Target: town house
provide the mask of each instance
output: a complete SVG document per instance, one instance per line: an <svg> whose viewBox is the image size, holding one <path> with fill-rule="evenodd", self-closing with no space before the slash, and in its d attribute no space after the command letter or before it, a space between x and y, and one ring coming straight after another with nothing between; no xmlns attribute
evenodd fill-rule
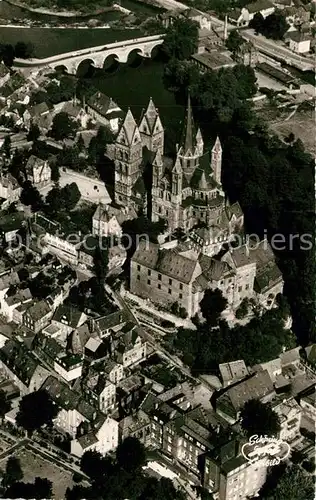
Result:
<svg viewBox="0 0 316 500"><path fill-rule="evenodd" d="M53 310L45 299L40 301L31 303L29 307L24 311L22 323L26 327L34 333L37 333L49 324L51 318L53 314Z"/></svg>
<svg viewBox="0 0 316 500"><path fill-rule="evenodd" d="M137 364L146 359L146 353L147 345L140 336L139 327L131 323L127 323L121 330L114 335L112 335L110 343L111 355L115 358L117 362L122 364L124 368Z"/></svg>
<svg viewBox="0 0 316 500"><path fill-rule="evenodd" d="M98 91L88 100L86 108L87 112L94 120L111 129L113 133L118 133L119 124L119 120L124 117L124 114L117 104L109 97L102 93Z"/></svg>
<svg viewBox="0 0 316 500"><path fill-rule="evenodd" d="M241 448L243 443L238 440L235 439L206 454L203 462L202 483L205 488L221 500L228 500L237 499L244 500L258 496L259 491L266 481L267 475L267 466L262 463L254 462L249 462L241 453Z"/></svg>
<svg viewBox="0 0 316 500"><path fill-rule="evenodd" d="M51 169L49 165L47 160L43 160L33 155L31 155L27 162L26 166L27 180L31 182L35 187L40 188L45 186L49 184L51 180Z"/></svg>
<svg viewBox="0 0 316 500"><path fill-rule="evenodd" d="M116 217L117 216L109 211L107 206L99 204L93 216L92 221L92 233L94 236L105 237L113 235L119 238L122 236L122 229Z"/></svg>
<svg viewBox="0 0 316 500"><path fill-rule="evenodd" d="M114 410L116 403L116 385L110 381L106 374L102 371L97 370L92 366L87 376L84 380L82 384L82 389L84 396L89 402L92 405L97 407L101 411L105 413L111 410Z"/></svg>
<svg viewBox="0 0 316 500"><path fill-rule="evenodd" d="M22 396L35 391L39 390L43 383L49 375L49 371L40 364L40 363L27 348L25 345L14 340L10 339L5 344L0 350L0 368L7 377L14 382L19 389Z"/></svg>
<svg viewBox="0 0 316 500"><path fill-rule="evenodd" d="M298 403L292 398L287 399L282 399L282 401L275 401L272 405L274 411L278 414L280 421L281 429L279 435L280 439L289 442L287 443L292 443L300 438L300 433L302 410Z"/></svg>
<svg viewBox="0 0 316 500"><path fill-rule="evenodd" d="M18 289L14 295L10 295L6 294L6 295L1 302L1 314L6 318L8 322L14 321L16 322L17 317L14 313L16 308L23 304L26 304L32 301L32 296L30 291L27 287L27 289L21 289L23 290Z"/></svg>
<svg viewBox="0 0 316 500"><path fill-rule="evenodd" d="M21 196L22 189L15 178L9 173L5 175L1 174L0 179L0 198L2 198L6 200L9 204L16 202L20 199L20 194Z"/></svg>
<svg viewBox="0 0 316 500"><path fill-rule="evenodd" d="M84 324L87 319L86 315L74 307L70 305L61 304L56 310L52 318L52 324L60 328L63 333L67 336L69 334L74 330L77 329Z"/></svg>
<svg viewBox="0 0 316 500"><path fill-rule="evenodd" d="M88 432L78 437L71 442L71 453L80 458L86 451L95 451L104 456L108 453L113 451L117 448L119 441L119 425L117 421L108 416L101 415Z"/></svg>
<svg viewBox="0 0 316 500"><path fill-rule="evenodd" d="M240 8L233 9L229 14L229 21L238 27L247 26L257 13L259 13L265 18L270 15L275 11L274 5L268 0L258 0L253 3L248 4L244 7L240 9Z"/></svg>
<svg viewBox="0 0 316 500"><path fill-rule="evenodd" d="M97 417L97 411L79 396L80 395L71 390L67 384L53 376L49 376L42 386L41 389L46 391L54 402L57 404L60 410L57 416L54 420L54 425L64 432L69 433L73 439L76 437L79 426L84 421L91 422Z"/></svg>
<svg viewBox="0 0 316 500"><path fill-rule="evenodd" d="M258 372L243 380L229 387L217 397L215 404L215 409L219 416L223 417L228 423L233 424L239 419L240 412L242 409L245 403L251 399L258 399L263 403L272 401L276 394L271 379L267 370Z"/></svg>

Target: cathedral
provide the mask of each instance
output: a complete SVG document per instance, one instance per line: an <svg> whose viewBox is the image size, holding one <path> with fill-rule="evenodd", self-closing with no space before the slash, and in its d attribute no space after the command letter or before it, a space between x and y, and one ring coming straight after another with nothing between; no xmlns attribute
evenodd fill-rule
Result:
<svg viewBox="0 0 316 500"><path fill-rule="evenodd" d="M204 144L200 128L196 130L189 95L181 142L176 145L175 162L164 156L164 131L159 114L151 98L146 111L142 115L138 126L129 109L117 135L114 152L115 168L115 202L120 205L131 206L138 212L141 208L147 210L147 204L150 199L150 216L152 221L166 220L169 233L179 228L186 232L199 225L214 229L215 233L224 232L224 239L232 232L231 221L234 210L226 203L221 181L222 148L219 138L217 138L210 154L204 150ZM152 169L152 182L151 189L146 186L143 177L144 167L149 161Z"/></svg>

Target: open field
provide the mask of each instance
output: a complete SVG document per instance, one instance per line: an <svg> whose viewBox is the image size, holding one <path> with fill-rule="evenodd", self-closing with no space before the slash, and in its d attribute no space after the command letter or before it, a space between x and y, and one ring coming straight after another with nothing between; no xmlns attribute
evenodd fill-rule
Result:
<svg viewBox="0 0 316 500"><path fill-rule="evenodd" d="M269 125L271 130L273 131L282 139L286 138L291 133L293 133L296 139L301 139L307 151L308 151L315 156L315 116L314 103L311 101L302 103L298 103L298 97L297 100L293 99L291 107L285 106L283 108L272 106L267 102L258 105L257 110L259 113ZM297 106L297 110L293 113L295 104Z"/></svg>
<svg viewBox="0 0 316 500"><path fill-rule="evenodd" d="M67 169L67 170L60 169L61 176L59 183L61 188L68 184L75 182L79 189L83 200L89 201L91 203L97 204L101 202L104 204L108 204L112 201L103 182L97 179L90 178L76 172ZM52 184L44 187L45 188L40 189L40 193L45 197L52 188L54 183L50 183Z"/></svg>
<svg viewBox="0 0 316 500"><path fill-rule="evenodd" d="M53 497L59 500L65 498L65 492L68 486L69 487L73 488L72 473L62 469L53 463L46 460L32 452L24 448L23 448L14 453L14 456L20 460L21 465L24 475L23 482L33 482L36 477L46 478L53 482ZM0 462L0 468L4 470L7 458Z"/></svg>

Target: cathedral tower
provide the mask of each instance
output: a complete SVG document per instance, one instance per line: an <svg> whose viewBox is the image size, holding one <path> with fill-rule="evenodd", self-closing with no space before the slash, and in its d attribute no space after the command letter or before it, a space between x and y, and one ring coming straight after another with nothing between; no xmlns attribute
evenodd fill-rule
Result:
<svg viewBox="0 0 316 500"><path fill-rule="evenodd" d="M182 197L182 190L183 172L181 166L181 164L179 158L177 158L174 166L172 170L172 202L175 203L181 203Z"/></svg>
<svg viewBox="0 0 316 500"><path fill-rule="evenodd" d="M222 149L220 141L218 137L217 137L211 153L211 166L214 173L214 178L216 182L220 185L221 185L221 177L222 155Z"/></svg>
<svg viewBox="0 0 316 500"><path fill-rule="evenodd" d="M164 152L164 130L160 118L159 114L153 102L151 97L148 106L146 110L142 115L139 126L139 130L140 132L143 145L147 147L149 151L155 152L159 150L161 157Z"/></svg>
<svg viewBox="0 0 316 500"><path fill-rule="evenodd" d="M153 174L153 188L157 188L162 177L163 173L163 160L159 150L158 150L156 154L152 164Z"/></svg>
<svg viewBox="0 0 316 500"><path fill-rule="evenodd" d="M142 174L141 166L142 162L142 142L140 133L134 118L129 108L128 111L122 124L116 139L115 146L114 160L115 164L115 201L126 206L130 206L130 201L132 194L132 188Z"/></svg>
<svg viewBox="0 0 316 500"><path fill-rule="evenodd" d="M201 136L200 132L196 133L195 129L193 116L190 97L189 93L188 98L187 110L181 142L177 152L181 165L184 174L188 180L190 179L199 163L199 149L201 149ZM199 142L199 146L198 148L197 139Z"/></svg>

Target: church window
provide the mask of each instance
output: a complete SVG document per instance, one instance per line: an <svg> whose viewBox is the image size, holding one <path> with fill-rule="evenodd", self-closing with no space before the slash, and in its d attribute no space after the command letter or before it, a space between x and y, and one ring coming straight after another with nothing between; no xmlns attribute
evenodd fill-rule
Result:
<svg viewBox="0 0 316 500"><path fill-rule="evenodd" d="M245 287L246 290L250 289L249 288L249 284L246 284Z"/></svg>
<svg viewBox="0 0 316 500"><path fill-rule="evenodd" d="M242 286L239 286L238 289L239 294L242 290Z"/></svg>
<svg viewBox="0 0 316 500"><path fill-rule="evenodd" d="M170 215L169 214L169 211L167 209L166 211L166 216Z"/></svg>
<svg viewBox="0 0 316 500"><path fill-rule="evenodd" d="M137 275L137 280L140 280L140 275Z"/></svg>
<svg viewBox="0 0 316 500"><path fill-rule="evenodd" d="M168 293L171 294L172 292L172 290L170 289L168 289Z"/></svg>
<svg viewBox="0 0 316 500"><path fill-rule="evenodd" d="M182 293L179 294L179 299L182 299L183 297Z"/></svg>
<svg viewBox="0 0 316 500"><path fill-rule="evenodd" d="M200 193L201 199L205 198L204 197L204 196L203 192Z"/></svg>
<svg viewBox="0 0 316 500"><path fill-rule="evenodd" d="M151 270L148 270L148 276L151 276Z"/></svg>
<svg viewBox="0 0 316 500"><path fill-rule="evenodd" d="M170 201L171 197L170 192L167 192L167 201Z"/></svg>
<svg viewBox="0 0 316 500"><path fill-rule="evenodd" d="M158 280L162 281L161 280L162 278L161 274L158 274Z"/></svg>
<svg viewBox="0 0 316 500"><path fill-rule="evenodd" d="M158 283L158 289L161 289L161 285L162 284Z"/></svg>
<svg viewBox="0 0 316 500"><path fill-rule="evenodd" d="M140 271L140 265L137 265L137 270Z"/></svg>
<svg viewBox="0 0 316 500"><path fill-rule="evenodd" d="M183 285L181 282L179 285L180 290L183 290Z"/></svg>
<svg viewBox="0 0 316 500"><path fill-rule="evenodd" d="M161 213L161 206L159 206L158 209L158 213Z"/></svg>
<svg viewBox="0 0 316 500"><path fill-rule="evenodd" d="M148 286L149 285L151 284L151 280L148 279L147 282Z"/></svg>

